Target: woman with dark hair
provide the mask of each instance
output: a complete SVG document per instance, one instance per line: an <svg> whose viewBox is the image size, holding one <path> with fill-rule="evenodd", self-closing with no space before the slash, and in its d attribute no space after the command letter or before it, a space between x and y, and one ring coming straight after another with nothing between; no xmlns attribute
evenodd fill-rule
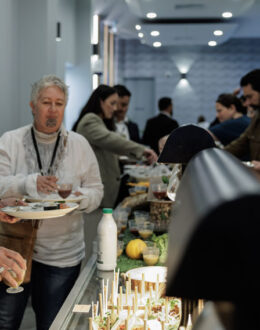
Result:
<svg viewBox="0 0 260 330"><path fill-rule="evenodd" d="M98 161L101 174L102 181L104 185L104 197L101 204L102 207L114 207L120 187L120 169L118 156L123 155L140 160L144 156L149 164L154 163L157 159L157 154L151 149L149 149L140 144L127 140L116 133L114 124L113 115L117 108L118 95L115 89L106 85L100 85L92 94L81 112L78 119L72 129L83 135L91 145L94 151Z"/></svg>
<svg viewBox="0 0 260 330"><path fill-rule="evenodd" d="M209 131L213 137L216 141L220 141L222 145L226 145L240 136L248 126L250 123L250 119L246 115L246 108L242 104L240 100L235 96L231 94L221 94L216 101L216 116L220 123L209 128Z"/></svg>

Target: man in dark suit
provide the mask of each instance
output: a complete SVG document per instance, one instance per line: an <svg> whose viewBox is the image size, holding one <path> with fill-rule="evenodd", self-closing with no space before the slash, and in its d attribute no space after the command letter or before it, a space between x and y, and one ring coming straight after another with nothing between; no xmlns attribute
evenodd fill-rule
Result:
<svg viewBox="0 0 260 330"><path fill-rule="evenodd" d="M137 124L132 121L129 120L127 116L126 116L131 96L131 93L125 86L121 85L115 85L114 87L117 92L119 96L118 100L117 109L114 114L116 127L116 131L127 139L135 142L140 143L139 130Z"/></svg>
<svg viewBox="0 0 260 330"><path fill-rule="evenodd" d="M172 99L168 97L164 97L158 100L158 105L160 113L156 116L147 120L147 121L142 140L143 144L150 146L158 155L159 152L158 145L158 141L164 136L168 135L175 129L179 127L178 122L172 118L173 108Z"/></svg>

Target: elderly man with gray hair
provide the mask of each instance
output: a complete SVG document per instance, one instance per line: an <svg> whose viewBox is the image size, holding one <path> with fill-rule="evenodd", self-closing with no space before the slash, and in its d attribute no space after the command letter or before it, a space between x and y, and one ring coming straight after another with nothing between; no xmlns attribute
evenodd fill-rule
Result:
<svg viewBox="0 0 260 330"><path fill-rule="evenodd" d="M103 194L103 187L96 158L86 139L74 132L67 132L62 123L68 96L68 88L61 79L53 75L45 76L32 86L30 107L33 115L33 124L5 133L0 139L0 198L14 196L18 198L27 195L42 199L44 195L57 191L57 181L62 178L73 183L73 190L82 197L77 212L62 217L42 220L41 222L28 220L23 222L9 223L0 222L0 246L19 252L27 262L27 269L23 285L24 289L22 293L11 295L6 292L5 283L0 283L0 329L18 329L20 325L29 295L32 294L32 305L36 315L37 329L48 329L75 282L79 274L81 262L85 255L84 237L82 212L88 213L96 209L100 204Z"/></svg>

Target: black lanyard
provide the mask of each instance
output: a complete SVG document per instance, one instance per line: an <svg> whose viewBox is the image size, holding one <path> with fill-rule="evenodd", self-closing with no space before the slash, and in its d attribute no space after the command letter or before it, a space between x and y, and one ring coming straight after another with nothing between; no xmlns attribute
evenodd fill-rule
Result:
<svg viewBox="0 0 260 330"><path fill-rule="evenodd" d="M33 126L31 129L31 133L33 142L37 157L37 160L41 175L43 176L44 175L43 171L42 164L38 148L37 142L35 136L35 132L34 134ZM57 137L55 145L52 156L51 160L47 173L49 175L51 170L56 156L57 150L59 144L60 138L60 131Z"/></svg>

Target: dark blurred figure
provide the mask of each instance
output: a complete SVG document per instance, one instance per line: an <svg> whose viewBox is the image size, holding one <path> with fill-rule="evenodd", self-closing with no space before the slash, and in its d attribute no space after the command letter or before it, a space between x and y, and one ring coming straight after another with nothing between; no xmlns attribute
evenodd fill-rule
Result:
<svg viewBox="0 0 260 330"><path fill-rule="evenodd" d="M250 123L250 118L246 116L246 109L238 98L232 94L221 94L216 101L216 116L221 123L209 128L214 140L219 141L225 146L237 138L243 133Z"/></svg>
<svg viewBox="0 0 260 330"><path fill-rule="evenodd" d="M121 85L115 85L114 88L116 91L118 95L117 109L114 113L115 122L116 128L116 132L117 132L122 136L129 140L136 141L134 142L140 143L139 129L137 124L134 122L129 120L128 116L127 118L127 113L130 101L131 95L131 93L125 86Z"/></svg>
<svg viewBox="0 0 260 330"><path fill-rule="evenodd" d="M178 122L172 118L173 112L173 106L172 99L168 97L164 97L158 100L158 105L160 112L158 115L149 119L146 124L142 140L143 144L150 146L154 150L159 153L158 147L158 143L161 138L171 133L175 129L179 127Z"/></svg>
<svg viewBox="0 0 260 330"><path fill-rule="evenodd" d="M250 106L256 111L256 115L252 119L251 123L241 136L225 147L225 149L233 154L238 157L240 157L250 152L250 160L260 161L260 104L260 69L255 69L247 74L241 79L240 84L243 90L243 94L245 98L244 104L246 107Z"/></svg>
<svg viewBox="0 0 260 330"><path fill-rule="evenodd" d="M216 117L215 118L212 122L211 121L209 127L212 127L220 123L219 119Z"/></svg>
<svg viewBox="0 0 260 330"><path fill-rule="evenodd" d="M197 125L205 129L206 129L208 128L210 124L208 123L203 115L200 115L197 120Z"/></svg>

